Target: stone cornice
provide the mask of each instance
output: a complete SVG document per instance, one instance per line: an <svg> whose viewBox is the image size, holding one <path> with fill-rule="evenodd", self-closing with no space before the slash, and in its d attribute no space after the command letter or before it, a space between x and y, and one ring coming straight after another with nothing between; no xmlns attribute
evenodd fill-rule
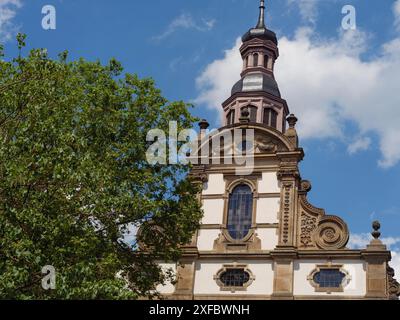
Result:
<svg viewBox="0 0 400 320"><path fill-rule="evenodd" d="M224 108L236 99L241 98L253 98L259 96L264 97L275 102L283 104L286 114L289 114L289 109L286 100L283 99L268 93L264 91L253 91L249 92L243 92L235 93L222 103L222 105Z"/></svg>
<svg viewBox="0 0 400 320"><path fill-rule="evenodd" d="M348 249L340 250L299 250L295 248L280 248L282 249L271 251L259 251L255 253L249 252L234 252L218 253L211 251L200 251L199 254L198 259L243 259L268 260L272 261L278 259L302 259L307 260L324 259L322 260L331 259L352 259L364 261L365 256L362 250L352 250ZM378 256L387 258L389 251L380 252Z"/></svg>

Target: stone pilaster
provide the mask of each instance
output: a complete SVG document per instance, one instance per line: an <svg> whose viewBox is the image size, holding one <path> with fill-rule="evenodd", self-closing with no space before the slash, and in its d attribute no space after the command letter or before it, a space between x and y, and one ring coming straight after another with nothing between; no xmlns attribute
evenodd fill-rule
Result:
<svg viewBox="0 0 400 320"><path fill-rule="evenodd" d="M279 241L278 248L292 248L296 246L296 220L298 197L297 189L299 184L300 176L297 164L298 162L296 158L285 158L281 160L280 170L278 172L278 177L281 187L281 196L280 203L281 201L279 224Z"/></svg>
<svg viewBox="0 0 400 320"><path fill-rule="evenodd" d="M378 239L372 240L370 245L367 246L367 249L362 251L362 255L366 262L366 277L367 287L366 298L373 299L388 299L387 276L387 263L390 259L390 253L387 249L385 245Z"/></svg>
<svg viewBox="0 0 400 320"><path fill-rule="evenodd" d="M279 249L271 253L273 257L274 261L274 275L273 290L272 299L281 300L290 300L294 298L293 294L294 280L294 261L296 258L296 254L295 250L289 250Z"/></svg>
<svg viewBox="0 0 400 320"><path fill-rule="evenodd" d="M194 282L196 263L198 256L198 252L197 247L191 247L189 246L184 248L184 252L182 257L179 262L177 269L177 282L175 286L175 291L172 297L173 299L182 300L193 300L194 296Z"/></svg>
<svg viewBox="0 0 400 320"><path fill-rule="evenodd" d="M374 221L372 225L374 231L371 233L374 238L370 243L365 250L362 251L362 255L366 262L366 277L367 287L366 298L371 299L389 299L388 280L387 270L388 268L388 262L391 258L391 254L379 238L381 234L379 230L381 226L379 221Z"/></svg>

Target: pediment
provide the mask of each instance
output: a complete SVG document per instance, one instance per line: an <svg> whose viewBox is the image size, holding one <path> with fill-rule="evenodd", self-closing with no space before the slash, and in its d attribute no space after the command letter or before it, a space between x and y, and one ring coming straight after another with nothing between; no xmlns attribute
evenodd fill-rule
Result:
<svg viewBox="0 0 400 320"><path fill-rule="evenodd" d="M226 155L236 155L241 153L243 149L243 142L246 141L246 146L247 154L275 154L279 152L286 152L294 150L295 148L287 138L280 132L270 127L258 124L238 124L236 125L224 127L203 139L199 152L208 144L209 155L212 157L216 157ZM245 136L247 132L249 135Z"/></svg>

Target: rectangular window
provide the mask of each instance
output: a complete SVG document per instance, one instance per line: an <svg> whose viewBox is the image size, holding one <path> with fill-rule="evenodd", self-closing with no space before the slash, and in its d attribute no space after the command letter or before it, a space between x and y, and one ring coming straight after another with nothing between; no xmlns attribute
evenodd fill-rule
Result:
<svg viewBox="0 0 400 320"><path fill-rule="evenodd" d="M270 123L270 110L272 109L264 109L263 122L265 125L269 125Z"/></svg>
<svg viewBox="0 0 400 320"><path fill-rule="evenodd" d="M263 122L264 124L272 127L277 128L278 113L274 110L270 108L265 108L264 111L263 118Z"/></svg>
<svg viewBox="0 0 400 320"><path fill-rule="evenodd" d="M268 68L268 59L269 59L268 55L264 55L264 67L267 68Z"/></svg>
<svg viewBox="0 0 400 320"><path fill-rule="evenodd" d="M235 111L233 110L229 112L227 118L227 125L231 125L234 124L235 118Z"/></svg>
<svg viewBox="0 0 400 320"><path fill-rule="evenodd" d="M253 107L251 107L249 108L250 114L250 122L257 122L257 108Z"/></svg>
<svg viewBox="0 0 400 320"><path fill-rule="evenodd" d="M277 116L278 116L277 112L276 112L273 110L271 110L271 127L277 128Z"/></svg>
<svg viewBox="0 0 400 320"><path fill-rule="evenodd" d="M253 66L256 67L258 66L258 62L259 56L257 53L253 55Z"/></svg>

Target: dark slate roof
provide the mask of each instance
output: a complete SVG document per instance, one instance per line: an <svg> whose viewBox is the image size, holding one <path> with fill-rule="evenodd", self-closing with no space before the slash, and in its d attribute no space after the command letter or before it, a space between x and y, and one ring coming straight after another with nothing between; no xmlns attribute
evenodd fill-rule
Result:
<svg viewBox="0 0 400 320"><path fill-rule="evenodd" d="M260 28L253 28L248 31L242 38L242 41L245 42L250 40L256 38L264 40L268 40L272 41L275 45L278 45L278 42L276 34L272 31L264 27Z"/></svg>
<svg viewBox="0 0 400 320"><path fill-rule="evenodd" d="M281 98L281 97L280 91L278 85L274 78L265 74L258 74L259 77L263 76L262 77L262 83L260 83L252 88L244 88L244 82L246 78L246 76L237 82L233 87L231 92L231 96L237 93L246 92L256 92L263 91L268 93L274 96ZM247 76L248 77L252 75Z"/></svg>

